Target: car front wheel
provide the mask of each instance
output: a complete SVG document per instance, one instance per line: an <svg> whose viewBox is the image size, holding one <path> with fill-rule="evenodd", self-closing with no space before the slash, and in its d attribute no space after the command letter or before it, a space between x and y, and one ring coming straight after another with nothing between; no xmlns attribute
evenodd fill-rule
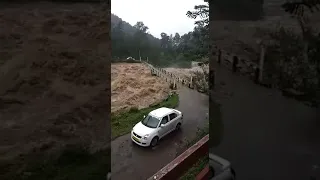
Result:
<svg viewBox="0 0 320 180"><path fill-rule="evenodd" d="M150 143L150 147L155 147L158 143L159 138L158 137L154 137L151 141Z"/></svg>

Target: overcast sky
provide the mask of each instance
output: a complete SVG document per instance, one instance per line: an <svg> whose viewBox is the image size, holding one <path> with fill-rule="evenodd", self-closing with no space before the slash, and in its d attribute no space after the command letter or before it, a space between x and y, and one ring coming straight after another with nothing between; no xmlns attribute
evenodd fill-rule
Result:
<svg viewBox="0 0 320 180"><path fill-rule="evenodd" d="M195 5L205 4L203 0L111 0L111 13L115 14L125 21L133 25L138 21L142 21L145 25L149 27L149 33L158 38L160 38L160 34L163 32L167 33L168 35L173 34L173 35L177 32L181 35L188 32L193 30L194 26L194 20L187 17L186 14L188 10L193 10Z"/></svg>

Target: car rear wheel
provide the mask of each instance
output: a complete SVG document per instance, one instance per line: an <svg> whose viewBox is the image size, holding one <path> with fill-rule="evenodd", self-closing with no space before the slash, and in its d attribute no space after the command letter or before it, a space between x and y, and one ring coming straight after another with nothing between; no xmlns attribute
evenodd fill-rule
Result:
<svg viewBox="0 0 320 180"><path fill-rule="evenodd" d="M176 130L175 128L176 131L180 130L181 124L182 123L178 123L176 126Z"/></svg>
<svg viewBox="0 0 320 180"><path fill-rule="evenodd" d="M150 147L155 147L158 143L159 138L158 137L154 137L151 141L150 143Z"/></svg>
<svg viewBox="0 0 320 180"><path fill-rule="evenodd" d="M231 167L231 172L234 178L236 178L236 174L234 169L232 168Z"/></svg>

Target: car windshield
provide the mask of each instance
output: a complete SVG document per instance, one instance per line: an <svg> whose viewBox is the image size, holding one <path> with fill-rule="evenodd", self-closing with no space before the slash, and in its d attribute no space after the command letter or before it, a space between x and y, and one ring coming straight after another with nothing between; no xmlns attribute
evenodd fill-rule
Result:
<svg viewBox="0 0 320 180"><path fill-rule="evenodd" d="M148 115L148 116L144 118L141 122L142 124L150 128L156 128L158 125L160 120L158 118Z"/></svg>

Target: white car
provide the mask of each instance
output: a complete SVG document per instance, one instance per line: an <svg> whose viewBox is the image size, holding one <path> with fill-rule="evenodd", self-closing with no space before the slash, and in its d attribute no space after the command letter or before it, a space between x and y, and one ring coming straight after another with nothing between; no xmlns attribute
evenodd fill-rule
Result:
<svg viewBox="0 0 320 180"><path fill-rule="evenodd" d="M127 60L136 60L132 57L127 57Z"/></svg>
<svg viewBox="0 0 320 180"><path fill-rule="evenodd" d="M170 108L162 107L152 111L146 116L143 117L145 118L134 126L131 132L131 137L132 141L141 146L145 146L145 147L149 146L153 147L156 146L159 140L171 132L175 130L179 130L182 124L183 120L183 115L180 111Z"/></svg>

